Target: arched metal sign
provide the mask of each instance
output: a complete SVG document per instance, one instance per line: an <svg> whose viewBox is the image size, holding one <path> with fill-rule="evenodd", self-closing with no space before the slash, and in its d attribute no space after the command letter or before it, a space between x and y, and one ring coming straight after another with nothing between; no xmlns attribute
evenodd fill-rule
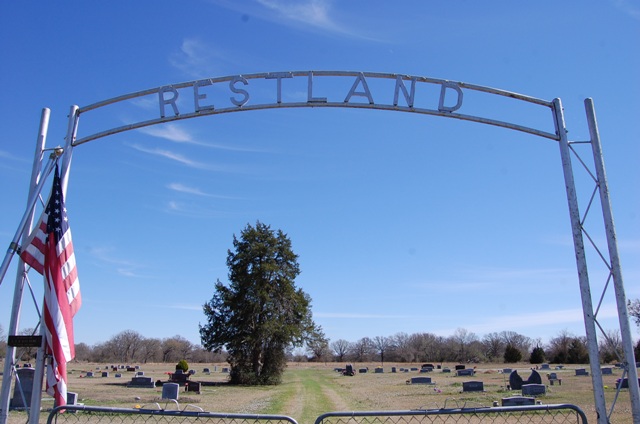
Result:
<svg viewBox="0 0 640 424"><path fill-rule="evenodd" d="M163 86L119 96L82 107L73 106L70 113L65 148L55 150L55 155L62 156L61 177L65 189L72 154L74 147L101 138L131 130L168 122L218 114L265 109L316 107L372 109L405 112L445 117L502 127L558 142L566 189L590 360L590 365L598 423L608 423L614 404L607 413L598 349L596 327L600 327L597 317L600 306L593 304L585 252L585 238L596 250L609 271L604 291L613 283L624 350L623 371L628 378L634 422L640 422L640 394L628 313L602 151L592 99L585 99L585 106L590 136L589 141L568 141L561 99L543 100L507 91L460 82L417 76L383 73L335 71L297 71L248 74L211 78ZM0 283L4 276L14 253L19 250L19 242L28 236L36 202L51 163L42 170L49 111L44 109L34 162L28 206L0 269ZM585 231L583 218L579 210L572 163L574 155L593 179L594 189L586 213L590 211L594 199L600 199L607 241L606 249L600 249ZM14 374L15 348L8 346L1 395L0 424L4 424L7 418L11 381ZM95 123L91 119L92 113L106 111L110 108L135 108L134 120L126 125L108 123L104 113ZM22 296L24 264L19 261L9 335L15 335ZM535 116L526 122L514 122L498 117L507 116L513 104L527 108L527 113L517 116ZM591 144L594 164L589 166L572 145L576 143ZM134 103L141 100L156 104L146 115ZM78 134L79 117L87 121L87 135ZM39 399L32 399L31 411L39 411ZM489 107L482 103L481 98L489 98ZM33 413L31 422L37 422L38 413ZM40 389L34 386L34 393L39 393Z"/></svg>

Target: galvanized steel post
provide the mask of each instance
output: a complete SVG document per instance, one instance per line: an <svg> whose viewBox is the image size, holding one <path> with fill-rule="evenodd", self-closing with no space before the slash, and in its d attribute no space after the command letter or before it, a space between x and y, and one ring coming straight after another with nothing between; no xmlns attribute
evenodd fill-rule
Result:
<svg viewBox="0 0 640 424"><path fill-rule="evenodd" d="M41 173L42 163L48 129L50 110L45 107L42 111L36 147L34 157L31 179L29 187L29 197L27 209L23 218L24 224L22 231L22 240L26 239L31 230L34 216L36 198L42 188ZM11 383L14 375L13 371L15 359L15 348L11 346L7 346L7 350L3 374L3 379L0 394L0 424L5 424L8 418ZM19 260L17 271L12 310L8 332L9 335L16 335L18 330L24 284L25 264ZM46 177L46 171L43 176Z"/></svg>
<svg viewBox="0 0 640 424"><path fill-rule="evenodd" d="M559 143L572 230L579 282L590 363L596 413L600 424L608 424L602 377L599 360L595 321L584 245L582 228L572 167L571 156L562 106L560 99L556 97L553 101L554 118L557 134L559 138Z"/></svg>
<svg viewBox="0 0 640 424"><path fill-rule="evenodd" d="M631 400L633 423L640 423L640 390L638 384L638 377L631 334L627 304L621 269L621 265L618 251L617 240L612 211L599 132L597 124L593 100L589 98L584 100L589 129L596 173L599 189L610 260L610 268L618 311L618 316L623 347L624 359L623 363L628 374L628 384Z"/></svg>

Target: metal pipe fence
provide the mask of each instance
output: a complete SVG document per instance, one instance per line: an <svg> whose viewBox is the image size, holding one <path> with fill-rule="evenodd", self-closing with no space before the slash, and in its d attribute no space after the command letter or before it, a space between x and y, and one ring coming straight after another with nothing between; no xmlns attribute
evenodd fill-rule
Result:
<svg viewBox="0 0 640 424"><path fill-rule="evenodd" d="M527 424L587 424L587 418L583 411L576 406L568 404L495 407L386 411L331 412L321 415L316 419L315 424L475 424L479 423L496 424L510 423ZM145 407L129 409L125 408L92 407L78 405L54 408L48 416L47 424L74 424L83 423L106 424L189 424L193 423L220 424L298 424L296 420L287 416L278 415L238 414L206 412L197 407L189 405L182 410L176 409L172 410L164 409L157 403L153 409Z"/></svg>

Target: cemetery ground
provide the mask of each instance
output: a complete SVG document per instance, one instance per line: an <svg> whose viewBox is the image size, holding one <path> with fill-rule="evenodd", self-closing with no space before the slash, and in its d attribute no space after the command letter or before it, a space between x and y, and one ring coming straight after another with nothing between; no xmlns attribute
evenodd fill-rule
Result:
<svg viewBox="0 0 640 424"><path fill-rule="evenodd" d="M514 370L526 381L531 373L531 364L477 364L474 376L457 376L454 370L455 364L439 364L443 368L448 368L452 371L446 374L440 368L424 374L419 372L420 364L385 364L382 372L374 372L379 363L353 364L356 371L355 376L344 376L334 369L346 366L342 363L289 363L281 385L254 387L226 385L227 375L221 371L227 364L191 364L191 370L195 371L190 380L204 383L199 393L184 391L184 387L180 388L177 403L162 398L162 387L148 388L126 386L139 371L156 381L169 382L169 373L174 372L174 364L139 364L135 372L120 370L121 378L116 378L111 364L70 363L69 368L69 391L78 393L78 402L88 406L155 409L159 408L192 410L197 407L209 412L288 415L294 418L300 424L312 424L320 414L335 411L372 411L480 407L491 407L496 401L499 406L503 398L521 395L520 390L508 390L509 374L501 372L507 366ZM590 422L596 423L591 377L576 375L575 369L584 368L589 369L588 365L570 365L558 371L552 363L551 370L538 370L546 387L546 393L535 398L542 404L572 404L582 408ZM632 423L628 390L624 388L616 403L611 423ZM621 377L622 371L614 367L613 374L603 376L608 410L611 406L615 395L615 380ZM482 392L463 392L463 382L480 381L484 384ZM40 422L45 422L54 400L44 394ZM26 422L26 412L10 411L9 424ZM433 384L406 384L412 377L430 377ZM546 375L554 371L562 382L551 385ZM209 368L210 374L203 373L204 368ZM358 372L368 367L368 373ZM94 377L87 377L88 372L93 373ZM391 372L393 366L398 372ZM104 378L102 372L109 372Z"/></svg>

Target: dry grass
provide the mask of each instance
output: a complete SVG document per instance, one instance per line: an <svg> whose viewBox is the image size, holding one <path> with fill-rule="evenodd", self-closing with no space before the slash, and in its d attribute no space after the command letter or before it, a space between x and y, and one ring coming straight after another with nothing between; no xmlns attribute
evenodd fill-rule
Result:
<svg viewBox="0 0 640 424"><path fill-rule="evenodd" d="M334 368L344 364L303 364L291 363L288 368L282 385L265 387L238 387L226 385L226 375L219 371L227 364L217 364L217 371L205 376L202 372L204 365L192 365L196 372L192 380L219 384L212 386L203 386L201 394L179 392L180 409L190 404L211 412L278 414L291 416L302 424L311 424L321 413L333 411L353 411L398 410L490 406L497 401L520 393L507 391L508 375L499 373L504 364L480 364L474 377L459 377L436 370L429 375L435 385L407 385L406 380L418 375L416 371L391 373L391 367L411 367L406 364L385 364L385 373L373 373L376 364L356 364L356 369L370 367L369 373L346 377L334 372ZM95 364L71 364L68 389L79 394L79 402L93 406L132 407L159 404L172 410L176 406L161 400L162 388L130 388L126 387L134 373L123 372L122 378L116 379L112 371L106 379L99 376L106 366ZM593 396L590 377L575 376L574 367L556 372L562 380L562 385L547 386L547 394L539 398L543 404L566 403L576 405L586 413L590 422L596 422ZM617 423L631 423L629 394L625 389L617 401L611 421ZM168 379L167 372L171 371L170 364L143 364L139 369L155 381ZM607 406L610 409L615 393L615 380L621 376L621 371L615 369L613 374L604 377ZM462 382L472 380L484 382L484 392L462 393ZM9 423L24 423L26 419L24 413L11 411ZM515 368L525 380L529 374L529 364L521 364ZM44 396L42 408L51 408L52 399ZM92 371L99 377L85 378L86 371ZM40 422L45 422L47 414L42 412ZM215 364L207 365L213 372ZM540 371L546 381L545 371Z"/></svg>

